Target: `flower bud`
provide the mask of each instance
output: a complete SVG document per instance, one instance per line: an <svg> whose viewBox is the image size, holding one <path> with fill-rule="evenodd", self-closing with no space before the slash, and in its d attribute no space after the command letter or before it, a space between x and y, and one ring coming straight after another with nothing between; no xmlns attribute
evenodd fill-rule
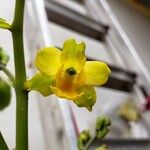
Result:
<svg viewBox="0 0 150 150"><path fill-rule="evenodd" d="M9 85L2 79L0 77L0 110L2 110L10 104L11 93L11 89Z"/></svg>
<svg viewBox="0 0 150 150"><path fill-rule="evenodd" d="M83 150L83 146L84 147L87 142L88 144L89 139L90 141L91 136L89 130L84 130L79 134L78 141L78 145L77 143L78 147L78 150Z"/></svg>
<svg viewBox="0 0 150 150"><path fill-rule="evenodd" d="M5 66L8 62L9 61L9 57L4 50L0 47L0 65L4 65Z"/></svg>
<svg viewBox="0 0 150 150"><path fill-rule="evenodd" d="M108 128L104 128L104 129L97 132L97 138L99 139L103 138L108 134L109 130Z"/></svg>
<svg viewBox="0 0 150 150"><path fill-rule="evenodd" d="M108 128L111 124L111 122L109 118L105 117L98 117L96 123L96 137L99 138L103 138L108 134L109 130L109 128Z"/></svg>
<svg viewBox="0 0 150 150"><path fill-rule="evenodd" d="M80 133L80 137L84 143L88 141L91 137L89 131L90 130L85 130Z"/></svg>
<svg viewBox="0 0 150 150"><path fill-rule="evenodd" d="M108 146L107 145L103 145L97 148L95 149L98 150L108 150Z"/></svg>
<svg viewBox="0 0 150 150"><path fill-rule="evenodd" d="M0 28L6 29L10 29L11 28L11 24L2 18L0 18Z"/></svg>
<svg viewBox="0 0 150 150"><path fill-rule="evenodd" d="M109 118L107 117L98 117L96 123L96 130L102 130L106 127L110 126L111 124L111 122Z"/></svg>

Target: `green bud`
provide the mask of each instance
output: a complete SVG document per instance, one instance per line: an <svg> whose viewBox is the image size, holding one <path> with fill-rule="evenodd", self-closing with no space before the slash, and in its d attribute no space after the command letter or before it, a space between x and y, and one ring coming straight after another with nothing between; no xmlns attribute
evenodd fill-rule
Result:
<svg viewBox="0 0 150 150"><path fill-rule="evenodd" d="M108 134L109 130L108 128L104 128L104 129L97 132L97 136L95 136L99 139L103 138Z"/></svg>
<svg viewBox="0 0 150 150"><path fill-rule="evenodd" d="M99 138L103 138L107 135L109 131L109 127L111 124L111 122L109 118L107 117L98 117L96 121L96 137Z"/></svg>
<svg viewBox="0 0 150 150"><path fill-rule="evenodd" d="M108 146L107 145L103 145L99 147L94 150L108 150Z"/></svg>
<svg viewBox="0 0 150 150"><path fill-rule="evenodd" d="M78 145L78 150L83 150L84 145L90 140L91 136L89 130L83 130L79 135L78 139L77 142L78 140L77 147Z"/></svg>
<svg viewBox="0 0 150 150"><path fill-rule="evenodd" d="M0 47L0 65L6 65L8 63L9 59L9 57L3 49L3 48Z"/></svg>
<svg viewBox="0 0 150 150"><path fill-rule="evenodd" d="M0 28L6 29L10 29L11 28L11 24L9 23L5 20L1 18L0 19Z"/></svg>
<svg viewBox="0 0 150 150"><path fill-rule="evenodd" d="M11 93L11 89L9 85L2 79L0 77L0 110L2 110L10 104Z"/></svg>
<svg viewBox="0 0 150 150"><path fill-rule="evenodd" d="M85 144L88 140L89 142L90 137L91 138L89 130L83 130L80 134L80 136L79 136L82 140Z"/></svg>
<svg viewBox="0 0 150 150"><path fill-rule="evenodd" d="M107 127L111 125L111 122L109 118L107 117L98 117L96 121L96 130L99 131L97 130L102 130Z"/></svg>

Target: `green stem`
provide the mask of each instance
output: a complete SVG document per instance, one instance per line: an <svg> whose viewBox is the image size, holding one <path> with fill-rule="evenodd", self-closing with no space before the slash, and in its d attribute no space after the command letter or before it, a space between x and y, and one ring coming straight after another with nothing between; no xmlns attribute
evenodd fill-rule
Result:
<svg viewBox="0 0 150 150"><path fill-rule="evenodd" d="M91 145L96 138L96 135L94 135L88 142L85 146L83 150L88 150Z"/></svg>
<svg viewBox="0 0 150 150"><path fill-rule="evenodd" d="M0 131L0 150L9 150L7 145Z"/></svg>
<svg viewBox="0 0 150 150"><path fill-rule="evenodd" d="M15 10L15 14L13 23L11 28L13 39L14 54L15 72L16 81L15 83L16 101L16 150L28 150L28 93L24 90L23 86L26 79L26 75L25 64L24 55L23 36L23 24L24 12L25 0L16 0Z"/></svg>
<svg viewBox="0 0 150 150"><path fill-rule="evenodd" d="M2 67L2 71L6 74L13 84L14 86L15 82L15 78L11 72L5 67Z"/></svg>

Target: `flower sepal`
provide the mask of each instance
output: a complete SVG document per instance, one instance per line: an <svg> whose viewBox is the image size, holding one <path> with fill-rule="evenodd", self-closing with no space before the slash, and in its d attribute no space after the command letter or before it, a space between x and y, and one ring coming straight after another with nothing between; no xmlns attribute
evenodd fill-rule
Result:
<svg viewBox="0 0 150 150"><path fill-rule="evenodd" d="M0 28L6 29L10 29L11 28L11 24L9 23L4 19L0 18Z"/></svg>
<svg viewBox="0 0 150 150"><path fill-rule="evenodd" d="M73 101L78 107L85 107L90 111L92 111L92 108L96 101L96 94L95 90L93 86L85 86L81 87L78 91L80 93L82 93L82 95L78 98Z"/></svg>
<svg viewBox="0 0 150 150"><path fill-rule="evenodd" d="M26 81L24 85L24 88L28 91L34 90L39 92L44 96L48 96L52 94L53 94L52 89L51 91L50 85L55 85L55 79L54 81L53 77L49 76L46 75L41 73L37 73L37 74L33 76L30 80Z"/></svg>

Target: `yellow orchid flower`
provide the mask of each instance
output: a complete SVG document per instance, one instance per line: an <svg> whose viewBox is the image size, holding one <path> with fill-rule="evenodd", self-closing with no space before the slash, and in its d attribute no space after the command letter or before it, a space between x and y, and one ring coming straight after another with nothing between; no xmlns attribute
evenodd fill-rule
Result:
<svg viewBox="0 0 150 150"><path fill-rule="evenodd" d="M35 90L40 92L43 96L47 96L53 94L61 98L65 98L71 100L80 107L85 107L90 111L92 110L92 106L95 104L96 100L96 93L94 87L94 85L100 85L105 84L107 80L111 71L105 63L97 61L86 61L85 52L85 44L84 42L78 43L76 43L75 39L69 39L64 42L63 49L62 51L54 47L48 47L41 49L37 52L37 55L35 61L35 65L39 72L28 81L26 81L25 86L27 90Z"/></svg>

